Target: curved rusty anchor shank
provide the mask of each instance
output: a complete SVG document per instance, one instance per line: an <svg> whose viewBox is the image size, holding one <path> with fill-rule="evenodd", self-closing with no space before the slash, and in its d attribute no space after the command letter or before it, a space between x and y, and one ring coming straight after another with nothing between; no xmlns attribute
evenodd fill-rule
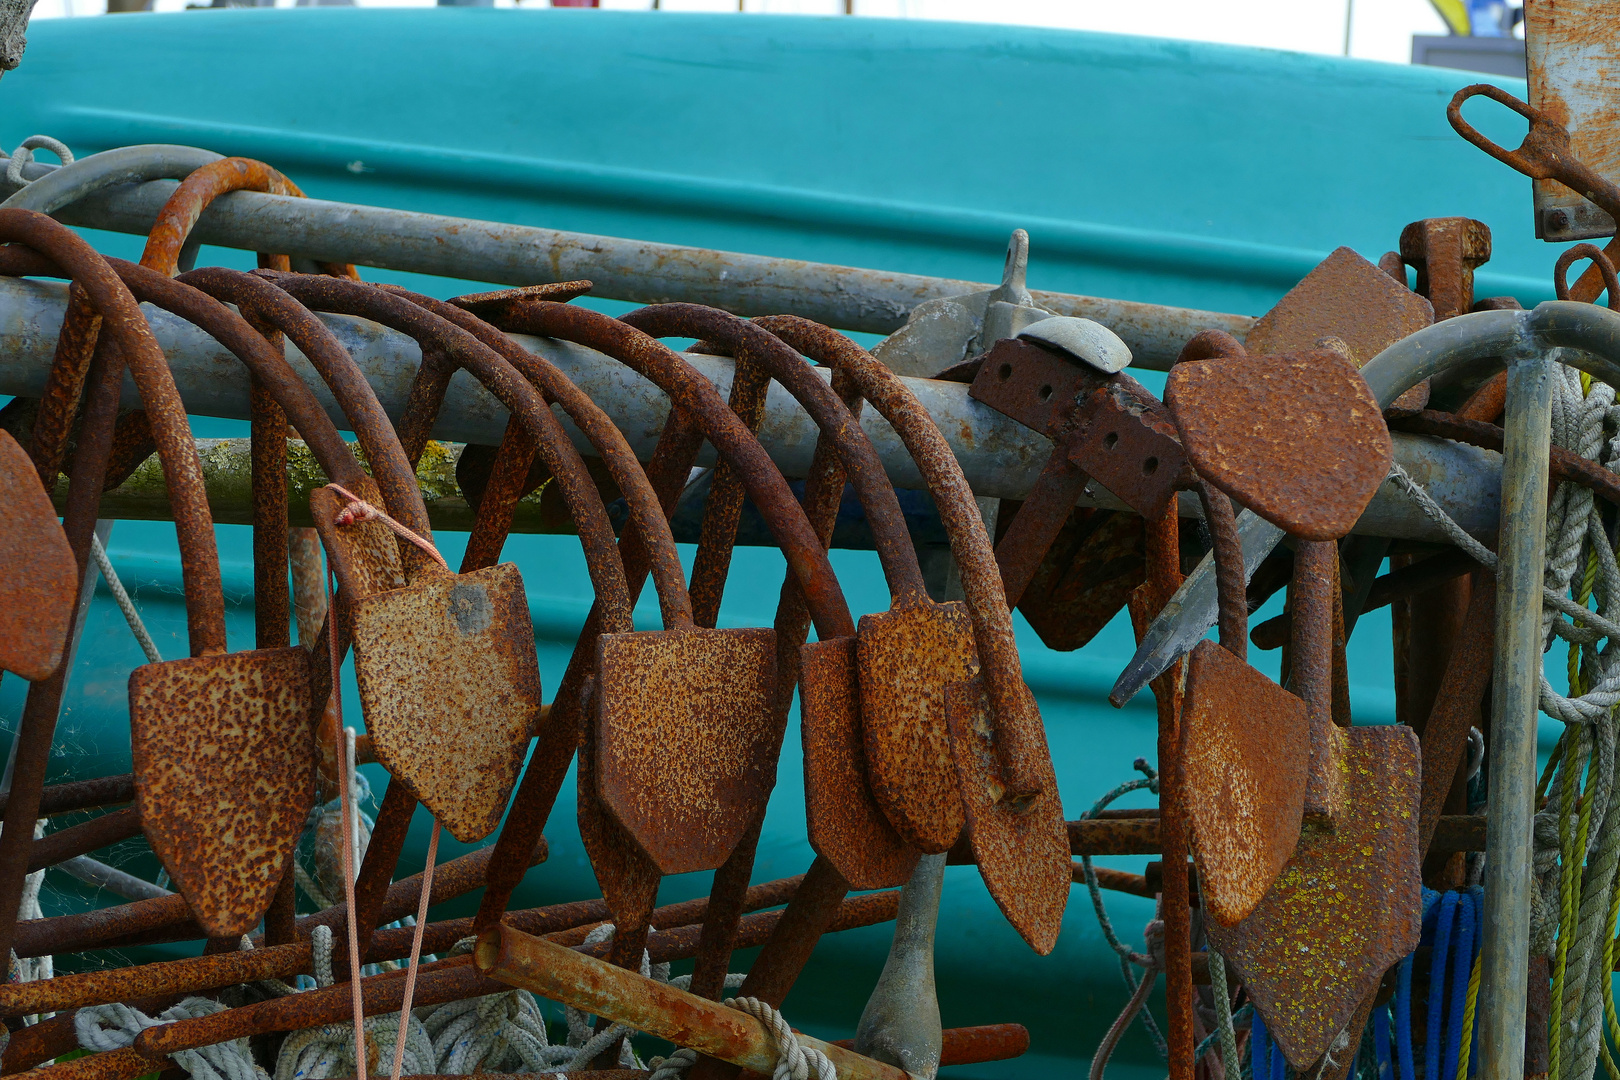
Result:
<svg viewBox="0 0 1620 1080"><path fill-rule="evenodd" d="M133 297L107 264L74 233L45 216L28 210L0 209L0 240L27 246L55 263L71 276L117 346L116 353L104 353L86 412L82 439L83 459L75 461L65 528L81 577L86 566L107 463L124 365L129 365L148 410L159 409L168 415L158 445L168 453L162 462L182 540L188 628L194 652L224 651L223 609L211 527L195 450L165 360ZM47 760L66 673L62 668L49 678L31 685L20 726L12 792L5 811L10 826L0 838L0 957L9 952Z"/></svg>
<svg viewBox="0 0 1620 1080"><path fill-rule="evenodd" d="M953 687L946 701L951 740L974 853L990 891L1007 918L1037 952L1048 953L1055 944L1070 883L1070 860L1058 792L1039 712L1023 679L1009 614L994 555L974 498L950 449L925 410L902 382L849 338L802 318L782 316L757 320L805 356L850 375L856 387L901 437L937 501L959 568L982 670L978 679Z"/></svg>
<svg viewBox="0 0 1620 1080"><path fill-rule="evenodd" d="M704 436L732 463L782 545L795 579L804 583L809 607L820 634L829 637L852 634L854 626L818 538L783 480L742 421L728 409L712 386L659 342L619 322L583 309L527 300L518 294L462 299L504 330L525 330L576 341L613 355L656 383L671 397L675 407L647 471L664 505L671 508ZM571 741L544 763L538 750L498 843L497 863L535 834L549 809L573 748ZM818 859L807 884L794 898L797 908L822 904L830 897L834 908L846 885L830 866ZM515 875L489 889L479 918L480 926L496 921L518 879ZM553 724L562 706L577 708L565 699L573 672L585 667L584 643L596 632L594 618L588 625L552 711ZM626 561L637 589L645 572L635 533L625 540Z"/></svg>
<svg viewBox="0 0 1620 1080"><path fill-rule="evenodd" d="M889 887L905 880L919 855L895 833L867 792L858 700L851 690L854 671L853 641L838 638L809 648L835 651L829 665L807 654L803 671L798 661L810 621L792 576L784 582L775 625L778 636L778 681L772 727L776 741L770 761L772 774L795 683L800 682L804 705L807 807L812 847L857 888ZM930 603L897 499L849 405L787 345L763 329L728 313L692 305L662 305L629 313L622 320L656 336L697 337L737 358L737 381L775 378L804 405L821 431L803 505L814 508L812 524L825 539L838 505L822 491L841 492L843 475L849 475L868 514L897 610ZM692 989L702 997L719 994L738 915L735 900L748 882L764 799L753 811L748 836L734 853L711 895L729 899L712 905ZM711 488L709 514L715 512L717 498L735 500L723 509L733 532L743 491L728 467ZM961 827L954 775L945 778L951 798L957 805L956 831ZM971 660L971 641L958 643ZM937 691L942 714L944 679Z"/></svg>
<svg viewBox="0 0 1620 1080"><path fill-rule="evenodd" d="M716 647L734 654L739 643L759 660L769 656L735 634L694 628L688 593L681 579L678 556L657 495L624 438L592 401L544 359L527 353L493 327L461 308L395 289L390 290L442 315L504 355L550 399L560 402L592 440L630 504L632 524L644 541L642 549L652 561L655 581L670 617L664 634L633 634L607 623L607 640L632 651L630 662L657 666L685 651L691 655L693 671L710 671L714 665L700 654ZM581 762L579 808L581 832L617 925L612 955L621 963L636 964L662 869L600 804L596 725L587 725ZM527 471L527 462L502 463L521 450L506 439L497 454L496 474L519 478ZM738 782L753 783L747 775L725 779L708 794L721 805L736 794L726 789ZM691 851L670 850L663 853L676 859L703 858L701 846ZM558 723L559 708L554 704L549 725L556 731L574 730L577 725ZM718 740L744 749L751 736L744 730L739 738ZM575 661L590 657L588 640L575 650ZM683 831L712 833L712 822ZM646 671L650 686L660 681L657 670ZM480 523L487 519L488 508L480 506ZM593 487L586 487L590 497L600 502ZM607 695L599 689L598 709ZM633 654L645 648L648 654L639 659ZM737 719L722 712L721 722ZM716 837L705 836L712 850ZM718 841L723 852L727 842L723 836Z"/></svg>

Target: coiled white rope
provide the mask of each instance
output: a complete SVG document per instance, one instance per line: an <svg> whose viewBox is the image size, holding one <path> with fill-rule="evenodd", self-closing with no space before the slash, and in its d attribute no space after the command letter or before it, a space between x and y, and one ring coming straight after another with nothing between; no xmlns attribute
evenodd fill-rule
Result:
<svg viewBox="0 0 1620 1080"><path fill-rule="evenodd" d="M94 1051L108 1051L130 1047L143 1030L179 1020L197 1018L223 1011L228 1007L218 1002L198 997L189 997L154 1018L123 1004L98 1005L79 1009L74 1015L74 1029L81 1047ZM172 1056L174 1063L198 1080L268 1080L268 1074L254 1062L245 1037L208 1046L175 1052Z"/></svg>

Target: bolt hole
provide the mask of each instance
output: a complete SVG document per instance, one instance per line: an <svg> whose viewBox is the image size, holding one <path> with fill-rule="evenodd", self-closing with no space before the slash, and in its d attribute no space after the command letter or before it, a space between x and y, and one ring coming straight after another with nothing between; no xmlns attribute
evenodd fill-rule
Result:
<svg viewBox="0 0 1620 1080"><path fill-rule="evenodd" d="M1142 467L1143 475L1148 476L1152 475L1157 470L1160 460L1156 457L1149 457L1143 463Z"/></svg>
<svg viewBox="0 0 1620 1080"><path fill-rule="evenodd" d="M1039 391L1039 397L1043 402L1049 400L1052 396L1054 392L1053 387L1049 385L1043 385Z"/></svg>
<svg viewBox="0 0 1620 1080"><path fill-rule="evenodd" d="M1110 450L1114 449L1120 439L1118 433L1112 432L1105 436L1103 443L1104 448Z"/></svg>
<svg viewBox="0 0 1620 1080"><path fill-rule="evenodd" d="M998 376L1001 381L1005 381L1010 378L1012 371L1012 366L1007 363L1002 363L998 369Z"/></svg>

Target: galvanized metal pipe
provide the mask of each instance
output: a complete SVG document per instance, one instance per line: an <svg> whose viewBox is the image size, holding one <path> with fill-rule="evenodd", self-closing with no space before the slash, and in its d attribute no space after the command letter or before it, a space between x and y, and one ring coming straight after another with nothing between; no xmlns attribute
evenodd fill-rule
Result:
<svg viewBox="0 0 1620 1080"><path fill-rule="evenodd" d="M1532 877L1532 833L1536 780L1536 737L1542 653L1542 590L1545 556L1548 468L1553 382L1552 361L1540 355L1516 358L1508 367L1504 453L1504 483L1497 582L1497 619L1493 716L1490 743L1485 879L1485 916L1481 972L1480 1037L1483 1080L1519 1080L1523 1072Z"/></svg>
<svg viewBox="0 0 1620 1080"><path fill-rule="evenodd" d="M904 324L910 311L925 300L992 289L989 284L482 221L319 200L238 191L217 199L202 215L191 235L200 243L507 285L528 285L586 278L596 283L593 295L641 303L684 301L714 306L746 316L793 313L844 329L889 334ZM1202 329L1219 328L1242 338L1254 321L1252 317L1053 292L1031 291L1034 303L1057 314L1087 317L1111 328L1129 345L1139 367L1167 370L1186 340ZM160 208L177 185L171 180L109 188L55 212L64 223L141 235L148 234ZM57 167L37 163L24 169L25 177L46 177ZM0 197L14 190L0 177Z"/></svg>
<svg viewBox="0 0 1620 1080"><path fill-rule="evenodd" d="M905 379L946 437L977 497L1024 499L1051 452L1050 440L970 398L965 384L919 379ZM525 347L548 358L604 408L642 460L649 458L668 413L668 399L660 390L622 364L592 350L557 340L513 335ZM66 287L56 282L0 278L0 394L37 396L44 387L65 305ZM159 310L144 308L190 414L243 419L250 417L250 391L239 360L195 326ZM1469 530L1485 535L1496 528L1500 455L1459 444L1396 435L1397 459ZM355 357L391 418L401 417L422 354L413 340L360 318L324 315L323 319ZM507 411L463 371L453 378L433 434L441 440L498 445L506 428ZM773 384L758 437L787 476L807 475L819 428L789 394ZM1377 535L1443 540L1443 534L1408 501L1386 484L1357 527ZM895 488L920 491L926 485L895 431L873 410L864 410L861 420ZM289 342L287 358L341 428L347 424L340 408L307 360ZM728 395L734 367L729 359L692 354L686 359ZM594 448L564 415L559 419L581 453L594 454ZM1105 492L1095 488L1097 506L1123 506ZM125 382L125 405L137 405L133 383ZM151 493L130 492L133 502L150 502ZM707 446L698 464L712 464L714 451ZM1182 513L1197 513L1189 501Z"/></svg>

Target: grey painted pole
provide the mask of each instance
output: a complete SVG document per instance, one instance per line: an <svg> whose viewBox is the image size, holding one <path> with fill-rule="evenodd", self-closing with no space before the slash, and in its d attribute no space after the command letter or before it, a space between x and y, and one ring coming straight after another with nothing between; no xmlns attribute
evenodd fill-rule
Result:
<svg viewBox="0 0 1620 1080"><path fill-rule="evenodd" d="M1523 1080L1530 903L1539 675L1542 669L1542 587L1544 572L1550 426L1553 380L1550 360L1539 356L1514 360L1508 367L1499 561L1493 719L1491 727L1485 876L1485 923L1482 949L1480 1035L1483 1080Z"/></svg>

